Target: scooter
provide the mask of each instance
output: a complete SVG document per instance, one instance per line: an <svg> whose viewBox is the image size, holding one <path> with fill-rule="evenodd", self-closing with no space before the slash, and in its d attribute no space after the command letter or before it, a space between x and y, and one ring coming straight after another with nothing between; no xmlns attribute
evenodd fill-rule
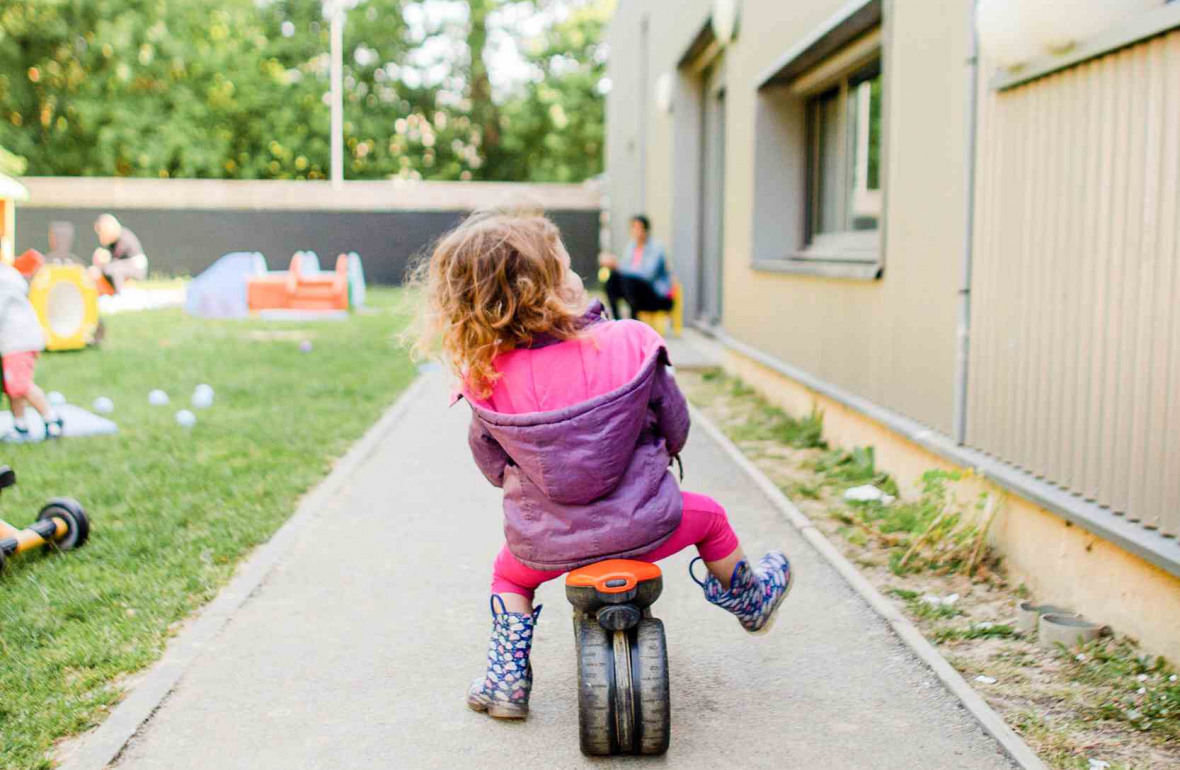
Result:
<svg viewBox="0 0 1180 770"><path fill-rule="evenodd" d="M89 521L84 509L77 501L70 498L53 498L39 511L37 522L21 530L0 519L0 571L2 571L8 557L42 546L68 551L81 547L87 541L89 534ZM0 490L16 484L15 472L8 466L0 466Z"/></svg>
<svg viewBox="0 0 1180 770"><path fill-rule="evenodd" d="M581 752L589 756L622 755L660 755L667 751L670 741L670 691L666 641L663 623L652 615L651 606L662 593L662 572L656 564L615 558L571 571L566 577L566 595L573 607L573 620L578 662L578 697Z"/></svg>

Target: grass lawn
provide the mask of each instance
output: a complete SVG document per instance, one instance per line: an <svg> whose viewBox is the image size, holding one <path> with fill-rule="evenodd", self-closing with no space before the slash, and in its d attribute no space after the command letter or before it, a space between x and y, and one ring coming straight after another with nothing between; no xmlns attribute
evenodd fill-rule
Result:
<svg viewBox="0 0 1180 770"><path fill-rule="evenodd" d="M70 554L28 554L10 559L0 582L0 768L48 768L53 741L93 726L120 697L120 679L158 659L174 628L225 584L242 556L273 533L293 511L299 497L325 475L336 458L371 425L412 379L414 370L395 339L406 319L399 315L396 291L370 291L370 310L345 321L304 324L196 320L175 309L108 316L106 342L101 350L44 355L36 381L86 408L99 395L113 399L120 434L33 445L0 445L0 461L15 467L19 484L2 495L0 516L18 526L31 522L46 498L63 494L79 499L91 516L90 544ZM201 381L214 386L217 401L190 432L178 427L173 417ZM155 387L169 392L172 405L150 407L146 394ZM312 352L300 352L302 339L312 340Z"/></svg>

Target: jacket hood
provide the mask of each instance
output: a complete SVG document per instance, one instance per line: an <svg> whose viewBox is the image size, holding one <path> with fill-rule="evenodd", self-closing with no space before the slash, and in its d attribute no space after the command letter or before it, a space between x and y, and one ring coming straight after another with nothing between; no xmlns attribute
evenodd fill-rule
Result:
<svg viewBox="0 0 1180 770"><path fill-rule="evenodd" d="M648 408L657 369L669 361L663 345L653 345L646 353L642 366L628 382L615 390L557 410L513 414L497 412L469 397L469 403L489 434L497 441L521 472L551 500L564 505L587 504L612 492L622 480L635 453L635 448L645 431L654 431L654 418Z"/></svg>

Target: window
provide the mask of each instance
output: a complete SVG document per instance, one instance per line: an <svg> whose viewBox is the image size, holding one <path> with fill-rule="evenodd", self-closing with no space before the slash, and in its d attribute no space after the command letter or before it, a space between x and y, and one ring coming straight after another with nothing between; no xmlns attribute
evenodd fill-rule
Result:
<svg viewBox="0 0 1180 770"><path fill-rule="evenodd" d="M856 233L876 232L881 213L880 165L881 147L881 75L879 62L874 62L839 81L836 85L810 99L808 103L808 154L809 168L807 190L808 216L807 246L833 257L841 245L852 248L849 256L856 258L859 251Z"/></svg>
<svg viewBox="0 0 1180 770"><path fill-rule="evenodd" d="M866 280L881 278L884 262L881 234L884 218L885 157L884 152L885 97L883 7L881 0L849 2L841 11L786 51L760 78L755 105L755 150L752 259L754 269Z"/></svg>

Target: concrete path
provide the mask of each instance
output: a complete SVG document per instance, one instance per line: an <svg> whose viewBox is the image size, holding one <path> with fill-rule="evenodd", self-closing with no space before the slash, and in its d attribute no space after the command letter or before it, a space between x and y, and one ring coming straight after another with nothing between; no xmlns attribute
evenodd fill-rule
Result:
<svg viewBox="0 0 1180 770"><path fill-rule="evenodd" d="M120 769L229 768L544 768L636 766L638 760L590 761L578 753L573 639L560 581L542 588L538 599L545 604L536 641L533 713L525 724L500 724L465 709L463 695L471 677L481 673L489 624L486 593L490 563L501 542L498 494L480 477L465 449L466 405L447 410L445 385L436 374L381 445L358 467L340 498L306 527L269 577L181 678L176 688L115 763ZM705 767L938 770L1013 767L997 745L838 575L808 546L722 450L698 429L684 458L687 488L711 494L726 505L750 553L778 545L790 551L800 579L776 628L766 637L748 637L731 617L706 604L687 574L688 552L665 562L665 594L655 608L668 627L674 711L672 748L667 757L649 762L683 769Z"/></svg>

